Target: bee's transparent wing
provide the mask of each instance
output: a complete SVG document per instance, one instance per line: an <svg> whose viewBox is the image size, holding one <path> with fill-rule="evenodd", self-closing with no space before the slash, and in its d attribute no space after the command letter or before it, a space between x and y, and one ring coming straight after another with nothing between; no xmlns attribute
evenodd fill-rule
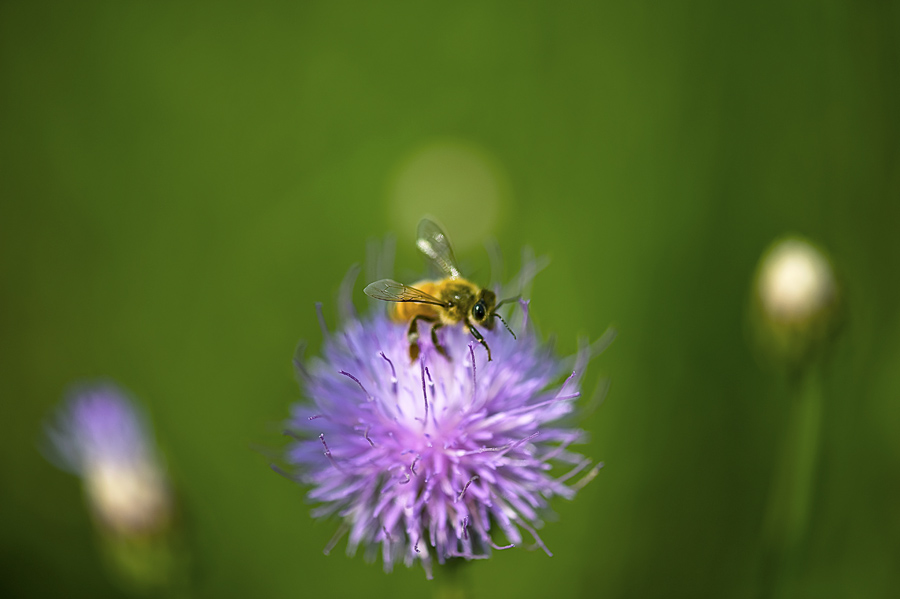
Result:
<svg viewBox="0 0 900 599"><path fill-rule="evenodd" d="M459 272L454 254L448 238L441 228L435 223L428 219L422 219L418 226L416 245L421 252L427 256L432 263L436 265L438 269L449 277L454 278L459 277Z"/></svg>
<svg viewBox="0 0 900 599"><path fill-rule="evenodd" d="M397 302L409 302L444 306L445 302L420 290L390 279L382 279L369 284L364 290L365 294L373 298L386 301Z"/></svg>

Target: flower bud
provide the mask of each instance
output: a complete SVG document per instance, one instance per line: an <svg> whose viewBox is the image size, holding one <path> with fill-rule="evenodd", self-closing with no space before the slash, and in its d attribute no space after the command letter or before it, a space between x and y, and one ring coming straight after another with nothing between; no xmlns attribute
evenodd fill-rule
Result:
<svg viewBox="0 0 900 599"><path fill-rule="evenodd" d="M773 359L789 366L797 366L811 356L815 349L827 340L836 328L840 297L839 288L830 260L823 250L803 238L793 236L777 240L764 253L757 268L754 284L754 323L757 339L765 352Z"/></svg>
<svg viewBox="0 0 900 599"><path fill-rule="evenodd" d="M154 532L168 525L171 508L171 498L163 470L155 452L148 428L137 409L118 388L110 384L82 389L72 393L48 430L52 457L57 464L82 478L86 496L95 516L106 532L122 536L131 536Z"/></svg>

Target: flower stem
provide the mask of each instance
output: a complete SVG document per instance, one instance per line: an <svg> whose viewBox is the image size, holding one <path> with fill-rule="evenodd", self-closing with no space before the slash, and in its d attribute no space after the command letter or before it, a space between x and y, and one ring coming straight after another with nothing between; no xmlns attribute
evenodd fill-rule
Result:
<svg viewBox="0 0 900 599"><path fill-rule="evenodd" d="M796 579L803 556L811 509L817 462L822 414L822 389L820 371L816 364L811 364L800 376L790 393L791 405L791 416L787 429L781 456L770 496L765 528L764 582L770 596L790 595L790 587Z"/></svg>
<svg viewBox="0 0 900 599"><path fill-rule="evenodd" d="M435 599L465 599L470 596L469 587L470 583L468 571L468 562L460 558L451 558L438 568L435 576L436 580Z"/></svg>

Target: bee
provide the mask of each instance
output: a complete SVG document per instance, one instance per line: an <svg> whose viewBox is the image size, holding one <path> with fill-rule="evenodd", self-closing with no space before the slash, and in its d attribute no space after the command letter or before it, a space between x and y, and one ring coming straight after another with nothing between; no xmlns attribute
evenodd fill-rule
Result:
<svg viewBox="0 0 900 599"><path fill-rule="evenodd" d="M369 284L363 292L372 298L395 303L391 310L391 317L398 322L410 322L407 333L410 360L415 361L420 354L418 325L420 321L432 323L431 339L436 351L449 360L449 356L436 335L443 326L462 324L479 343L484 346L491 362L491 350L475 324L492 331L495 319L499 319L514 338L514 334L496 310L504 304L518 298L510 298L497 302L495 293L461 277L449 240L440 227L429 219L422 219L418 225L416 246L425 256L446 277L440 280L423 280L411 286L389 279L382 279Z"/></svg>

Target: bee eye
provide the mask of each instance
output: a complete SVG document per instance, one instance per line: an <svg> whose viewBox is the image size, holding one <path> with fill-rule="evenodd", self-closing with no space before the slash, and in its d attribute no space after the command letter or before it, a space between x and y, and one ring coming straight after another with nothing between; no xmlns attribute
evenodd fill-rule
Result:
<svg viewBox="0 0 900 599"><path fill-rule="evenodd" d="M479 301L473 308L473 316L478 322L484 319L486 315L485 307L483 303Z"/></svg>

